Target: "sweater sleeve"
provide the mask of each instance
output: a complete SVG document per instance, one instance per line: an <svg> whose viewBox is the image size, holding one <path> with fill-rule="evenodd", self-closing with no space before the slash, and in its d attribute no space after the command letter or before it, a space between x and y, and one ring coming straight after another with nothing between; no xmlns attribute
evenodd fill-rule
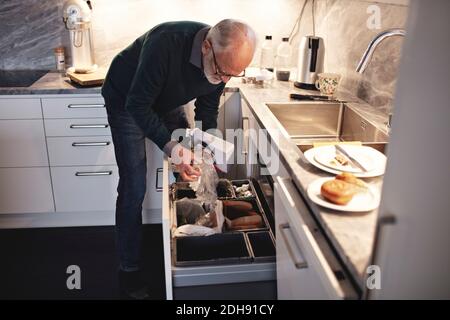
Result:
<svg viewBox="0 0 450 320"><path fill-rule="evenodd" d="M217 123L218 109L220 98L225 86L224 82L218 86L216 90L206 95L198 97L195 102L195 121L202 121L202 131L206 131L213 128L213 129L217 128Z"/></svg>
<svg viewBox="0 0 450 320"><path fill-rule="evenodd" d="M154 111L153 106L164 86L168 71L169 61L169 46L166 39L162 35L150 36L145 39L142 47L136 72L126 99L125 107L130 113L138 125L143 131L146 136L158 145L158 147L162 150L166 144L171 140L171 136L166 126L157 113Z"/></svg>

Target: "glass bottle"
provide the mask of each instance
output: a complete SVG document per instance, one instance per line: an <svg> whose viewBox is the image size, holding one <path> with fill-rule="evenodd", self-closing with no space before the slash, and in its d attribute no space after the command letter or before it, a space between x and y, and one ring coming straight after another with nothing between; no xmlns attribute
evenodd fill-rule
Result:
<svg viewBox="0 0 450 320"><path fill-rule="evenodd" d="M285 37L286 38L282 38L282 41L277 48L277 52L275 60L276 76L277 80L284 81L289 81L290 73L291 59L292 51L291 47L289 43L289 38Z"/></svg>
<svg viewBox="0 0 450 320"><path fill-rule="evenodd" d="M260 68L262 69L266 69L272 72L274 71L274 51L272 41L272 36L268 35L266 35L263 44L262 43L261 53Z"/></svg>

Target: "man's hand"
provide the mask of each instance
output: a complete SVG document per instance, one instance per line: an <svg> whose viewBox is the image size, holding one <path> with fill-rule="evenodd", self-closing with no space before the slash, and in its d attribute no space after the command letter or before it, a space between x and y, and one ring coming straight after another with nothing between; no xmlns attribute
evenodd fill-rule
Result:
<svg viewBox="0 0 450 320"><path fill-rule="evenodd" d="M192 165L194 161L194 153L190 150L184 147L180 144L176 144L172 149L171 154L172 163L175 164L178 170L183 181L187 181L189 182L196 181L201 174L200 169Z"/></svg>

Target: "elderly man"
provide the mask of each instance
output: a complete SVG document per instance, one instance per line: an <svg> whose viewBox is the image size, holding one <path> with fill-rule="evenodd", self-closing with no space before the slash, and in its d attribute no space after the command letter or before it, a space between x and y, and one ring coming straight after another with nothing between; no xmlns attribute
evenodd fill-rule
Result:
<svg viewBox="0 0 450 320"><path fill-rule="evenodd" d="M242 75L252 59L255 49L255 33L248 25L239 21L227 19L212 27L201 23L186 21L161 23L137 39L114 58L102 89L102 94L105 100L120 176L116 206L116 226L117 242L120 265L120 276L123 290L129 297L142 298L146 296L140 272L142 205L146 189L146 168L145 137L149 138L169 156L174 152L186 160L177 166L182 180L195 181L200 174L191 164L191 151L182 147L177 141L171 139L171 132L178 127L186 128L188 124L186 117L179 107L195 99L195 121L202 121L202 130L216 128L219 100L226 82L232 77Z"/></svg>

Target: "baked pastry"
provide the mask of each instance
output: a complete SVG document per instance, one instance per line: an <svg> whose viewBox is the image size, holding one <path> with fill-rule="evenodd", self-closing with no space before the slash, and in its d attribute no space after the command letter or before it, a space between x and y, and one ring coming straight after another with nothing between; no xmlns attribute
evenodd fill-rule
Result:
<svg viewBox="0 0 450 320"><path fill-rule="evenodd" d="M244 201L228 200L224 200L222 201L223 205L223 212L224 216L230 219L234 219L242 217L249 215L253 210L253 206L251 202Z"/></svg>
<svg viewBox="0 0 450 320"><path fill-rule="evenodd" d="M358 187L366 189L367 188L365 183L361 180L355 177L352 173L344 172L336 176L335 179L344 181L351 184L358 186Z"/></svg>
<svg viewBox="0 0 450 320"><path fill-rule="evenodd" d="M337 179L333 179L335 180L330 180L323 183L321 187L321 193L324 198L333 203L340 205L346 205L353 197L357 192L357 187L353 184Z"/></svg>
<svg viewBox="0 0 450 320"><path fill-rule="evenodd" d="M246 216L238 218L237 218L231 221L230 228L232 230L236 230L249 229L258 228L262 226L262 217L259 215L248 215L250 216Z"/></svg>

